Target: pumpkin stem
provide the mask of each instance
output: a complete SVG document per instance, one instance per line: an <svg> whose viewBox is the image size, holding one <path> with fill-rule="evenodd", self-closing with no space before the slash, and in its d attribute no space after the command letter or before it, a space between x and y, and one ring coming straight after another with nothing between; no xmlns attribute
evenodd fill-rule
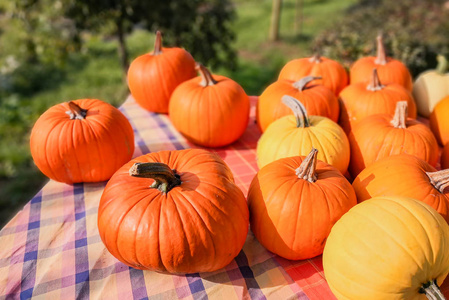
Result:
<svg viewBox="0 0 449 300"><path fill-rule="evenodd" d="M444 193L444 191L449 185L449 169L444 169L446 170L442 170L434 172L426 172L426 173L429 178L432 185L442 193Z"/></svg>
<svg viewBox="0 0 449 300"><path fill-rule="evenodd" d="M156 32L156 37L154 47L153 55L158 55L162 54L162 39L161 32L159 31Z"/></svg>
<svg viewBox="0 0 449 300"><path fill-rule="evenodd" d="M292 84L292 86L300 91L302 91L305 89L307 84L314 80L321 79L323 78L321 76L315 77L317 76L306 76L297 81Z"/></svg>
<svg viewBox="0 0 449 300"><path fill-rule="evenodd" d="M407 101L400 101L398 102L397 102L394 116L391 122L392 125L396 128L401 128L405 129L406 127L406 123L408 112L408 105Z"/></svg>
<svg viewBox="0 0 449 300"><path fill-rule="evenodd" d="M377 69L375 68L374 67L370 81L367 87L367 90L374 91L382 90L384 87L384 85L382 85L378 76Z"/></svg>
<svg viewBox="0 0 449 300"><path fill-rule="evenodd" d="M163 163L152 162L150 163L136 163L130 168L129 173L130 176L147 178L151 178L155 180L153 184L149 187L160 190L162 193L166 193L176 186L180 185L182 183L178 174L167 165Z"/></svg>
<svg viewBox="0 0 449 300"><path fill-rule="evenodd" d="M69 111L66 111L66 114L68 114L72 120L76 119L80 120L85 119L85 118L87 114L87 110L82 108L74 102L72 101L70 101L69 103L68 101Z"/></svg>
<svg viewBox="0 0 449 300"><path fill-rule="evenodd" d="M425 294L428 299L431 300L444 300L446 299L442 293L440 289L436 283L436 280L433 280L423 284L418 293Z"/></svg>
<svg viewBox="0 0 449 300"><path fill-rule="evenodd" d="M381 65L385 65L387 62L384 44L382 34L379 34L377 37L377 56L375 60L375 64Z"/></svg>
<svg viewBox="0 0 449 300"><path fill-rule="evenodd" d="M316 54L312 56L309 60L309 62L314 63L320 63L321 61L321 55L317 53Z"/></svg>
<svg viewBox="0 0 449 300"><path fill-rule="evenodd" d="M317 156L318 150L314 148L313 147L311 151L308 155L302 162L300 166L296 169L296 174L298 178L306 180L313 183L317 180L316 170L317 160Z"/></svg>
<svg viewBox="0 0 449 300"><path fill-rule="evenodd" d="M200 72L200 74L202 78L200 85L204 87L209 86L211 86L217 84L217 82L213 77L210 71L200 63L196 63L195 69Z"/></svg>
<svg viewBox="0 0 449 300"><path fill-rule="evenodd" d="M447 72L448 66L448 62L445 56L438 54L437 57L437 62L438 62L436 70L439 74L443 74Z"/></svg>
<svg viewBox="0 0 449 300"><path fill-rule="evenodd" d="M285 94L282 98L282 102L292 110L294 115L295 115L297 128L301 127L303 128L310 127L310 123L308 117L307 112L303 104L299 101L293 97L286 95Z"/></svg>

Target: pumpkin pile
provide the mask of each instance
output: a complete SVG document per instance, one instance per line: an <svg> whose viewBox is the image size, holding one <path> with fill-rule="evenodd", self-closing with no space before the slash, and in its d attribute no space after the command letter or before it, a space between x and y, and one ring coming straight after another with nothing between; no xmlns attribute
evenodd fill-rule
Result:
<svg viewBox="0 0 449 300"><path fill-rule="evenodd" d="M289 260L307 259L323 254L324 271L332 292L341 299L419 299L419 293L441 298L438 288L449 272L449 169L449 134L449 90L434 91L434 78L443 81L446 61L440 56L438 72L430 71L419 76L414 85L410 73L404 64L386 55L382 37L377 38L377 56L363 57L353 64L348 73L338 61L317 55L288 62L280 72L278 80L267 87L260 96L256 109L256 121L261 132L256 151L259 170L252 180L247 198L235 184L231 170L219 156L205 149L194 149L149 153L131 160L134 148L133 129L124 115L110 105L96 99L85 99L59 104L45 112L36 123L31 134L31 151L36 165L49 178L66 183L108 181L99 203L98 228L103 244L118 260L134 268L179 274L215 271L228 265L242 249L250 227L258 241L268 250ZM128 83L132 96L142 108L153 113L167 113L172 125L190 142L203 147L222 147L237 141L247 128L250 108L249 98L241 86L229 78L212 73L182 48L162 48L161 32L157 32L154 52L137 57L129 68ZM429 126L417 118L417 112L429 120Z"/></svg>

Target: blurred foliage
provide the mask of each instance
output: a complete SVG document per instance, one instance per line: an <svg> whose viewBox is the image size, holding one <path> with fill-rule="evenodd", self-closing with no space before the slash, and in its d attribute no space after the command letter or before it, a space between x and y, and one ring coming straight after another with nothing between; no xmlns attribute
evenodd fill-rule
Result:
<svg viewBox="0 0 449 300"><path fill-rule="evenodd" d="M363 56L376 55L376 36L382 32L384 36L384 40L388 55L402 61L407 65L414 76L427 69L433 69L436 65L436 56L439 52L444 55L449 55L449 6L447 1L439 0L400 0L394 1L364 0L347 11L345 17L331 28L315 38L312 47L323 55L333 58L341 62L347 67L354 61Z"/></svg>

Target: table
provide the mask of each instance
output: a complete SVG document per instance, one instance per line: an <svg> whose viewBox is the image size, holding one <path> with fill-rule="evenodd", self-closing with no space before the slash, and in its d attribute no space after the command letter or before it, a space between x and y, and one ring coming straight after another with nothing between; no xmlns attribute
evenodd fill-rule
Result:
<svg viewBox="0 0 449 300"><path fill-rule="evenodd" d="M242 250L232 263L223 269L210 273L190 274L182 276L133 269L116 260L105 248L99 236L97 226L97 213L99 201L106 182L68 185L50 180L0 232L0 299L97 299L227 299L335 299L324 278L321 256L311 259L299 261L290 261L274 255L261 246L250 231ZM198 147L188 142L172 126L167 116L147 112L140 108L131 96L119 108L130 121L134 129L136 147L134 157L150 152ZM243 136L230 146L211 150L219 154L232 169L236 183L246 196L250 182L258 170L255 151L260 132L254 122L256 97L251 97L251 119ZM442 286L443 293L449 297L449 279Z"/></svg>

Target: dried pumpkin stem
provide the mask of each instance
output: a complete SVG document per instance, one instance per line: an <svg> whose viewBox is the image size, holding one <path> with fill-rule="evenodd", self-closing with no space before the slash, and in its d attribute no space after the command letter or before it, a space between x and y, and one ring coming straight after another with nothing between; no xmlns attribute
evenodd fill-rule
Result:
<svg viewBox="0 0 449 300"><path fill-rule="evenodd" d="M309 60L309 62L314 63L320 63L321 61L321 55L317 53L316 54L312 56Z"/></svg>
<svg viewBox="0 0 449 300"><path fill-rule="evenodd" d="M387 62L385 49L382 36L381 34L377 36L377 56L375 60L375 63L379 65L385 65Z"/></svg>
<svg viewBox="0 0 449 300"><path fill-rule="evenodd" d="M80 120L85 119L85 118L87 115L87 110L82 108L74 102L72 101L70 101L69 103L68 101L69 111L66 111L66 115L67 113L73 121L75 119Z"/></svg>
<svg viewBox="0 0 449 300"><path fill-rule="evenodd" d="M448 62L445 56L438 54L437 57L437 62L438 62L436 70L439 74L443 74L447 72L448 68Z"/></svg>
<svg viewBox="0 0 449 300"><path fill-rule="evenodd" d="M152 162L150 163L136 163L130 168L129 173L130 176L147 178L151 178L155 180L153 184L149 187L157 189L164 193L166 193L176 186L180 185L182 183L178 174L167 165L163 163Z"/></svg>
<svg viewBox="0 0 449 300"><path fill-rule="evenodd" d="M200 72L201 78L202 76L202 82L201 80L200 85L204 87L209 86L215 85L217 82L213 77L210 71L204 66L200 63L196 63L196 65L195 69Z"/></svg>
<svg viewBox="0 0 449 300"><path fill-rule="evenodd" d="M302 91L307 88L306 87L307 84L314 80L321 79L323 78L319 76L306 76L297 81L292 84L292 86L300 91Z"/></svg>
<svg viewBox="0 0 449 300"><path fill-rule="evenodd" d="M314 148L313 147L311 151L308 155L302 162L300 166L296 169L296 174L298 178L306 180L313 183L317 180L316 170L317 160L317 156L318 150Z"/></svg>
<svg viewBox="0 0 449 300"><path fill-rule="evenodd" d="M436 283L436 280L432 280L434 281L430 281L427 283L423 284L419 291L421 294L425 294L426 297L430 300L444 300L446 299L442 293L440 289Z"/></svg>
<svg viewBox="0 0 449 300"><path fill-rule="evenodd" d="M307 112L303 104L299 101L293 97L286 95L285 94L282 98L282 102L292 110L295 116L296 120L296 124L297 128L301 127L303 128L310 127L310 123L308 117Z"/></svg>
<svg viewBox="0 0 449 300"><path fill-rule="evenodd" d="M374 91L382 90L384 87L384 85L382 85L378 76L378 73L376 68L374 68L371 76L370 81L367 87L367 90Z"/></svg>
<svg viewBox="0 0 449 300"><path fill-rule="evenodd" d="M429 178L432 185L442 193L444 193L444 191L449 185L449 169L433 172L426 172L426 173Z"/></svg>
<svg viewBox="0 0 449 300"><path fill-rule="evenodd" d="M394 116L391 122L392 125L396 128L401 128L405 129L406 127L406 123L408 112L408 105L407 101L400 101L398 102L397 102Z"/></svg>
<svg viewBox="0 0 449 300"><path fill-rule="evenodd" d="M162 36L160 31L157 31L156 34L155 42L154 46L154 50L152 55L158 55L162 54Z"/></svg>

